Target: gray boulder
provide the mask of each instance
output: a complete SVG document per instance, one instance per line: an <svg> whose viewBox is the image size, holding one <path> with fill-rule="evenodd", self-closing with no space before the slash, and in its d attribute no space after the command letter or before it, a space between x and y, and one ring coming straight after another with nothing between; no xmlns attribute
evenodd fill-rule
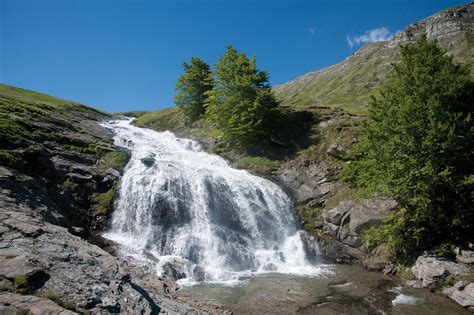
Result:
<svg viewBox="0 0 474 315"><path fill-rule="evenodd" d="M332 143L327 150L327 154L335 158L340 159L344 158L344 156L350 151L344 147L336 143Z"/></svg>
<svg viewBox="0 0 474 315"><path fill-rule="evenodd" d="M449 261L443 258L426 256L420 256L412 268L412 272L416 280L407 283L408 286L417 287L421 287L431 289L436 289L440 284L443 279L450 275L467 275L470 273L470 269L466 265Z"/></svg>
<svg viewBox="0 0 474 315"><path fill-rule="evenodd" d="M459 281L454 284L454 286L443 289L443 293L462 306L467 308L474 309L474 283L470 283L466 281Z"/></svg>
<svg viewBox="0 0 474 315"><path fill-rule="evenodd" d="M456 256L456 261L461 263L470 264L474 264L474 250L472 250L456 248L455 252Z"/></svg>

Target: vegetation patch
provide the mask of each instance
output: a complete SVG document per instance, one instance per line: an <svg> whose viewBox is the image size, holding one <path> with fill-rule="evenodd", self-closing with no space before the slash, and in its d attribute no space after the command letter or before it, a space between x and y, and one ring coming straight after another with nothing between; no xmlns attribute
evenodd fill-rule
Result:
<svg viewBox="0 0 474 315"><path fill-rule="evenodd" d="M101 160L98 166L101 171L105 171L110 168L121 168L125 167L128 161L128 156L126 152L120 151L113 151L105 154L101 157Z"/></svg>
<svg viewBox="0 0 474 315"><path fill-rule="evenodd" d="M255 157L247 156L240 159L233 163L233 167L240 169L246 169L251 170L256 173L263 175L269 175L279 167L283 162L278 160L274 160L264 157Z"/></svg>
<svg viewBox="0 0 474 315"><path fill-rule="evenodd" d="M114 199L116 193L115 188L111 188L111 189L104 193L95 194L96 203L93 207L94 210L96 215L104 215L108 213L112 208L113 203Z"/></svg>
<svg viewBox="0 0 474 315"><path fill-rule="evenodd" d="M296 210L299 217L303 223L304 229L314 234L320 234L318 233L322 226L322 219L321 215L322 215L323 208L306 205L300 205Z"/></svg>

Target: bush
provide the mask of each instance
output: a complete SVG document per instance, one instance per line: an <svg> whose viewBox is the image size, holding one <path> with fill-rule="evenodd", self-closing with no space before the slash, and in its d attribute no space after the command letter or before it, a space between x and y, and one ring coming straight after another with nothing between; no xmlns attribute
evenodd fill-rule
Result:
<svg viewBox="0 0 474 315"><path fill-rule="evenodd" d="M383 244L396 253L399 258L413 257L426 250L433 250L447 240L453 244L469 241L474 225L473 200L474 146L474 129L472 124L474 100L474 86L468 70L455 62L438 47L436 41L429 41L424 34L416 44L411 44L401 47L401 64L395 65L395 79L383 88L379 97L373 98L361 141L354 153L356 160L344 169L342 177L363 190L366 195L379 191L393 196L401 206L400 212L386 219L382 227L370 229L365 235L368 240Z"/></svg>

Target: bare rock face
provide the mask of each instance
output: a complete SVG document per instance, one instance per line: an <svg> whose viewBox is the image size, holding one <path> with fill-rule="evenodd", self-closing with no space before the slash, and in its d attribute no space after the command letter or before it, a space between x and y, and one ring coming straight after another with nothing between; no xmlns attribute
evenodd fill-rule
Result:
<svg viewBox="0 0 474 315"><path fill-rule="evenodd" d="M298 158L283 165L279 171L278 179L283 185L289 189L296 200L297 203L301 204L306 203L310 205L315 205L322 204L325 200L329 192L342 183L334 179L336 172L336 170L328 166L323 162L318 163L307 159Z"/></svg>
<svg viewBox="0 0 474 315"><path fill-rule="evenodd" d="M348 246L356 248L362 248L363 244L361 234L367 228L381 224L381 221L387 216L396 208L397 204L394 200L385 198L379 199L371 199L358 203L352 200L343 200L334 208L324 210L322 214L323 222L323 229L324 233Z"/></svg>
<svg viewBox="0 0 474 315"><path fill-rule="evenodd" d="M462 306L471 309L469 310L474 310L474 283L466 281L459 281L454 284L454 286L443 289L443 293Z"/></svg>
<svg viewBox="0 0 474 315"><path fill-rule="evenodd" d="M100 248L72 234L65 228L45 222L25 205L3 204L0 214L1 237L0 242L0 278L11 283L10 288L30 291L39 296L55 296L80 312L88 311L94 313L156 313L160 311L171 313L187 313L194 310L190 307L182 305L171 299L176 286L161 279L153 274L149 274L123 260L112 256ZM0 306L6 310L17 309L35 310L44 313L54 309L54 313L69 314L53 302L35 297L18 296L12 293L0 294ZM27 234L23 227L28 222ZM37 231L42 233L28 233L32 230ZM39 307L30 308L37 302Z"/></svg>
<svg viewBox="0 0 474 315"><path fill-rule="evenodd" d="M449 8L411 25L405 30L397 34L389 43L389 47L394 47L397 45L412 41L419 36L422 32L426 32L428 38L437 38L440 42L444 42L450 38L454 38L456 35L471 31L474 31L474 4L472 3L466 5L457 7ZM450 44L454 45L457 43L452 43Z"/></svg>
<svg viewBox="0 0 474 315"><path fill-rule="evenodd" d="M419 256L412 270L416 280L409 281L406 285L417 288L421 288L436 289L444 278L450 275L468 275L470 272L470 268L463 264L457 263L439 257Z"/></svg>
<svg viewBox="0 0 474 315"><path fill-rule="evenodd" d="M72 315L77 313L66 309L60 306L52 301L48 299L29 295L22 295L14 293L8 292L2 292L0 295L0 314L21 314L25 313L33 315L53 314L64 315Z"/></svg>

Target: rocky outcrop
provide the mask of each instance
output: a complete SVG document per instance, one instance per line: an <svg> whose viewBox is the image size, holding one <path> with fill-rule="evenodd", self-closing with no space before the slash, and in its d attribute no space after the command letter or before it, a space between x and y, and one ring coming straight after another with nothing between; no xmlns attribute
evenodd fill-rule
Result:
<svg viewBox="0 0 474 315"><path fill-rule="evenodd" d="M111 312L140 313L157 313L161 311L171 313L186 313L192 311L191 307L183 306L172 299L172 295L177 287L151 274L146 273L136 266L112 256L100 248L80 238L69 233L67 229L45 222L38 213L24 204L5 203L1 204L0 221L1 232L0 247L0 277L9 281L17 292L30 292L39 297L54 297L75 310L83 312L88 311L95 313ZM10 305L23 309L32 303L40 302L37 297L19 299L14 295L2 295L0 299L4 306ZM45 303L45 310L52 303Z"/></svg>
<svg viewBox="0 0 474 315"><path fill-rule="evenodd" d="M443 293L462 306L471 310L474 311L474 283L466 281L459 281L454 284L454 286L443 289Z"/></svg>
<svg viewBox="0 0 474 315"><path fill-rule="evenodd" d="M451 275L456 276L468 275L470 272L470 268L463 264L453 262L443 258L428 256L420 256L412 268L412 272L415 278L415 279L407 282L407 286L415 288L419 288L436 289L446 277Z"/></svg>
<svg viewBox="0 0 474 315"><path fill-rule="evenodd" d="M442 43L446 42L452 45L459 44L453 41L456 37L456 35L474 31L474 4L473 3L462 6L454 7L444 10L411 25L403 31L395 35L389 42L389 47L395 47L401 44L412 41L419 36L422 32L426 33L428 38L436 38Z"/></svg>
<svg viewBox="0 0 474 315"><path fill-rule="evenodd" d="M359 250L358 258L360 258L366 250L364 246L361 233L365 230L373 226L380 225L382 220L387 216L393 212L397 205L394 200L385 198L365 200L361 202L357 202L353 200L343 200L336 206L332 208L324 210L322 214L323 222L323 233L329 236L345 245Z"/></svg>
<svg viewBox="0 0 474 315"><path fill-rule="evenodd" d="M298 204L307 204L311 206L320 205L324 203L329 192L342 183L337 180L333 180L338 171L324 162L317 162L309 159L301 158L297 158L284 164L278 172L278 179L285 187L289 189L291 194L295 199Z"/></svg>
<svg viewBox="0 0 474 315"><path fill-rule="evenodd" d="M469 249L459 248L457 248L455 249L456 261L461 263L468 264L474 264L474 244L469 244Z"/></svg>
<svg viewBox="0 0 474 315"><path fill-rule="evenodd" d="M49 314L68 315L77 314L77 313L66 309L63 307L48 299L35 296L27 295L22 295L14 293L8 292L2 292L0 295L0 314L25 314L38 315Z"/></svg>

